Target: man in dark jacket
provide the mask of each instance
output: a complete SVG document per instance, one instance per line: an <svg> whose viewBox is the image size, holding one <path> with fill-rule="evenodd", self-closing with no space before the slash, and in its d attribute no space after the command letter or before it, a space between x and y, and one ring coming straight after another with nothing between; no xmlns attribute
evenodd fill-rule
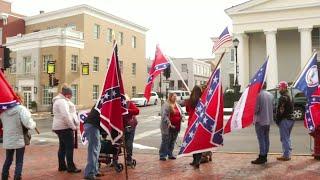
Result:
<svg viewBox="0 0 320 180"><path fill-rule="evenodd" d="M96 110L94 106L91 110L88 116L85 120L84 129L85 133L84 134L88 141L88 147L87 164L84 173L84 179L94 180L97 177L103 176L103 174L99 172L98 161L101 147L100 138L100 113Z"/></svg>
<svg viewBox="0 0 320 180"><path fill-rule="evenodd" d="M283 154L282 156L277 158L277 160L283 161L287 161L291 160L291 150L292 152L290 136L294 123L294 121L292 117L293 109L293 104L289 95L288 94L288 83L283 81L279 83L279 90L281 95L279 99L278 108L277 106L276 122L279 127L280 133L280 139L282 144Z"/></svg>

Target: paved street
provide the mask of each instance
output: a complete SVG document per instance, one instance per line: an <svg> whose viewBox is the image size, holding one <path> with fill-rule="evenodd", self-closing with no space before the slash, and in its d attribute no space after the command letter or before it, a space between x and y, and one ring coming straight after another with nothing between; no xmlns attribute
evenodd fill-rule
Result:
<svg viewBox="0 0 320 180"><path fill-rule="evenodd" d="M160 116L158 116L160 109L160 105L156 106L140 107L140 111L141 113L138 117L139 123L137 127L135 139L134 150L135 152L157 154L160 143L161 137L159 126L160 120ZM254 129L253 126L249 128L245 129L225 135L225 145L217 149L217 151L230 152L251 152L256 153L258 150L258 146ZM303 126L303 121L297 121L294 127L292 132L292 136L293 152L297 154L311 154L310 149L310 136L308 135L306 130ZM41 135L34 135L32 139L33 144L57 144L58 140L55 134L51 132L51 128L52 118L43 119L37 120L38 125L38 129L41 131ZM281 147L278 128L274 123L271 128L270 135L270 141L271 143L270 152L275 153L281 152ZM178 147L182 142L182 137L186 128L187 122L185 121L182 126L182 130L177 141L176 151Z"/></svg>

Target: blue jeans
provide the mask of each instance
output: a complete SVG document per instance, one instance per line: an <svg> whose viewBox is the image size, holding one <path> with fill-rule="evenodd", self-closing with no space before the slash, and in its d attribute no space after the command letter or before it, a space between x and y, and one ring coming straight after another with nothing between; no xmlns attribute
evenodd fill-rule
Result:
<svg viewBox="0 0 320 180"><path fill-rule="evenodd" d="M285 120L281 120L279 124L280 135L280 139L282 143L283 155L283 157L290 158L291 152L292 151L291 144L290 135L295 121L291 120L283 119Z"/></svg>
<svg viewBox="0 0 320 180"><path fill-rule="evenodd" d="M173 157L173 152L175 143L178 135L178 131L174 130L175 129L170 129L169 132L169 134L162 134L162 139L160 148L159 152L160 158L166 158L167 156L172 157Z"/></svg>
<svg viewBox="0 0 320 180"><path fill-rule="evenodd" d="M74 145L74 133L72 129L65 129L63 130L55 130L55 132L57 135L59 139L59 147L58 154L59 168L64 168L66 167L65 158L67 162L67 168L71 170L75 168L75 165L73 161Z"/></svg>
<svg viewBox="0 0 320 180"><path fill-rule="evenodd" d="M125 142L127 153L127 160L130 161L132 160L133 143L134 141L135 132L135 128L128 128L130 129L126 129L125 134Z"/></svg>
<svg viewBox="0 0 320 180"><path fill-rule="evenodd" d="M86 123L85 125L84 123L84 128L85 132L84 136L87 138L88 142L88 146L87 163L84 173L84 176L89 177L94 177L95 175L99 173L99 166L98 161L101 147L100 136L100 130L92 124Z"/></svg>
<svg viewBox="0 0 320 180"><path fill-rule="evenodd" d="M269 138L270 125L263 125L263 126L256 123L255 126L255 128L259 145L259 151L260 149L259 155L264 156L268 155L270 143Z"/></svg>
<svg viewBox="0 0 320 180"><path fill-rule="evenodd" d="M2 175L8 176L9 174L9 170L13 160L14 153L16 150L16 164L15 173L15 177L21 177L22 173L23 165L23 161L24 157L25 147L17 149L6 149L6 159L4 163L2 171Z"/></svg>

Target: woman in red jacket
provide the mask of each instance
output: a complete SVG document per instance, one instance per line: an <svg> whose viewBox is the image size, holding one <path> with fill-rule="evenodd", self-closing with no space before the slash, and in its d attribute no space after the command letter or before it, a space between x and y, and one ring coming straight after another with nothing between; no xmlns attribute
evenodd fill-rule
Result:
<svg viewBox="0 0 320 180"><path fill-rule="evenodd" d="M189 116L188 121L188 123L187 132L190 127L191 129L191 127L194 122L194 120L192 120L192 117L195 111L195 109L201 97L202 93L202 91L200 87L196 85L193 89L190 96L190 99L187 100L185 104L186 106L186 110ZM193 159L192 163L189 164L195 167L195 168L199 168L201 160L202 153L195 153L197 154L193 154Z"/></svg>
<svg viewBox="0 0 320 180"><path fill-rule="evenodd" d="M130 102L130 98L127 94L126 96L128 112L128 114L124 115L123 120L124 118L125 134L125 143L127 151L127 158L126 156L128 166L131 166L133 162L132 156L133 144L135 132L136 127L138 123L136 117L139 113L139 110L131 100Z"/></svg>

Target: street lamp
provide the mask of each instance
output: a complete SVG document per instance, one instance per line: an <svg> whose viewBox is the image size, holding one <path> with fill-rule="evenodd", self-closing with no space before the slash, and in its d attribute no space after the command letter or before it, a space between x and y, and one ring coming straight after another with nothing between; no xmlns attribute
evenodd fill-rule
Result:
<svg viewBox="0 0 320 180"><path fill-rule="evenodd" d="M233 40L233 44L235 49L236 65L236 72L235 77L236 75L235 80L234 89L236 94L239 94L240 90L240 86L238 82L238 72L239 74L238 68L238 64L237 49L239 44L239 40L237 38Z"/></svg>

